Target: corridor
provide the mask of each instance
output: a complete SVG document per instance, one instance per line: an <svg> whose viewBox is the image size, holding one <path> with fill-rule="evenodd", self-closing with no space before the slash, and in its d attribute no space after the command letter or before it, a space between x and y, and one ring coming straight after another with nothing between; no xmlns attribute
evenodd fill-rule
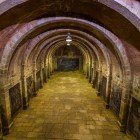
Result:
<svg viewBox="0 0 140 140"><path fill-rule="evenodd" d="M111 111L106 109L102 98L97 96L96 91L92 87L92 86L85 77L84 75L76 71L77 72L62 72L54 73L48 81L43 87L43 88L39 90L37 97L31 99L29 108L26 110L21 110L14 120L10 132L11 133L4 138L7 140L18 140L23 139L28 140L37 140L35 139L41 140L62 139L71 140L69 139L76 140L127 140L127 136L119 131L119 128L117 123L118 119L115 116Z"/></svg>

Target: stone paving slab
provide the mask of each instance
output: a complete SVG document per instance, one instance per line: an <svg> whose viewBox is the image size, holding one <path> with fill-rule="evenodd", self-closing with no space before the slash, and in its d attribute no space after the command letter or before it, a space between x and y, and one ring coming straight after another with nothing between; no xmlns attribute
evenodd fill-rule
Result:
<svg viewBox="0 0 140 140"><path fill-rule="evenodd" d="M119 128L117 123L118 119L110 110L105 109L104 101L96 95L96 92L89 83L85 76L77 72L60 72L52 75L52 76L42 89L39 90L37 97L31 99L29 108L27 110L23 110L18 114L14 120L11 130L10 134L5 137L6 140L128 140L127 136L119 131Z"/></svg>

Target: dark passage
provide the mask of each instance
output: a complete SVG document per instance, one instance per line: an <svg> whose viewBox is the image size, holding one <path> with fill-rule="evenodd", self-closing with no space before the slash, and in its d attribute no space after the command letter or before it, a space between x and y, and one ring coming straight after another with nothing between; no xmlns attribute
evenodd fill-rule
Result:
<svg viewBox="0 0 140 140"><path fill-rule="evenodd" d="M79 59L75 58L60 58L58 59L57 60L57 70L60 71L69 71L78 70L79 68Z"/></svg>
<svg viewBox="0 0 140 140"><path fill-rule="evenodd" d="M83 56L80 50L75 46L63 46L59 47L56 51L54 56L54 60L56 60L57 67L56 65L57 72L58 71L72 71L79 70L81 68L82 64Z"/></svg>

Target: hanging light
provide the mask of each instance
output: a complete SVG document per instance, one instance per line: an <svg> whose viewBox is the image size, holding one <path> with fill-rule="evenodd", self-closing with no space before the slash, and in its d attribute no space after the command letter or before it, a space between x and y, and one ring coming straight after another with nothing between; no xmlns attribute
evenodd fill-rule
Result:
<svg viewBox="0 0 140 140"><path fill-rule="evenodd" d="M66 39L67 44L69 44L72 40L71 34L69 33L68 32Z"/></svg>
<svg viewBox="0 0 140 140"><path fill-rule="evenodd" d="M70 44L71 43L67 42L67 45L70 46Z"/></svg>

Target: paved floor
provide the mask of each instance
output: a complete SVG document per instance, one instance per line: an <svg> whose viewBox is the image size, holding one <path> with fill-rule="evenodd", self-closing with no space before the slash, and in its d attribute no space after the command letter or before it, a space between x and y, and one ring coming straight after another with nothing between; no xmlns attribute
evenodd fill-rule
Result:
<svg viewBox="0 0 140 140"><path fill-rule="evenodd" d="M30 106L28 110L24 110L20 112L15 119L13 125L11 129L11 133L4 139L8 140L25 140L53 140L51 139L60 140L68 139L75 140L127 140L127 136L120 132L117 123L117 119L110 110L105 109L104 103L102 99L96 95L96 92L88 82L84 75L77 72L62 72L58 73L55 73L49 80L47 84L45 84L43 88L39 90L37 97L34 97L30 102Z"/></svg>

